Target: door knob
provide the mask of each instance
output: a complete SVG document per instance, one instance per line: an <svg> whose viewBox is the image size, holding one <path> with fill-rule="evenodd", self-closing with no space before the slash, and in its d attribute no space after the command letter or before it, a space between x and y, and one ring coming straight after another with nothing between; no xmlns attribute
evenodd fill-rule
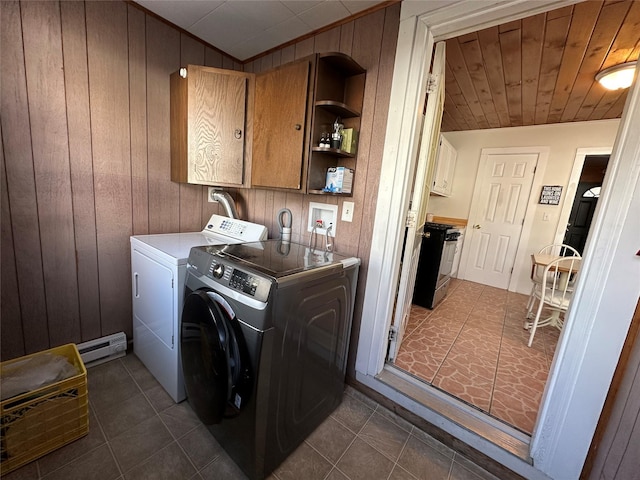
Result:
<svg viewBox="0 0 640 480"><path fill-rule="evenodd" d="M474 224L472 228L475 229L481 229L481 225L477 224Z"/></svg>

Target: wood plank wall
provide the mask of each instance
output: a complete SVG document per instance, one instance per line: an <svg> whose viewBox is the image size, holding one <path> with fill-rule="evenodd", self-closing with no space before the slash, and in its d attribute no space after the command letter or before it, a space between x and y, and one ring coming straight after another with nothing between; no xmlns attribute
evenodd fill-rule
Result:
<svg viewBox="0 0 640 480"><path fill-rule="evenodd" d="M132 335L129 236L135 234L201 230L205 220L217 210L217 204L207 203L206 188L170 182L169 125L169 74L188 62L242 70L242 65L124 2L38 1L21 2L0 2L2 29L1 70L2 144L2 255L1 356L3 360L70 342L77 343L120 331Z"/></svg>
<svg viewBox="0 0 640 480"><path fill-rule="evenodd" d="M257 73L315 52L340 51L350 55L368 70L353 198L355 205L353 223L338 222L335 244L337 251L362 258L352 343L357 341L379 180L399 21L400 3L375 12L272 53L244 66L125 2L2 1L0 5L2 26L1 73L2 200L1 359L5 360L72 341L77 343L120 331L132 335L129 235L199 230L212 213L218 213L218 205L207 202L207 188L170 182L169 121L169 74L188 62ZM242 218L267 225L271 237L279 236L275 216L285 206L293 212L293 240L309 241L303 227L311 201L342 205L341 198L273 191L231 190ZM355 358L352 344L351 366Z"/></svg>
<svg viewBox="0 0 640 480"><path fill-rule="evenodd" d="M373 227L380 174L399 24L400 4L391 6L304 40L249 63L245 65L245 71L258 73L310 54L337 51L349 55L367 70L353 190L353 197L345 199L333 196L311 195L254 189L237 191L239 202L247 207L251 220L268 226L270 237L278 238L277 212L285 207L291 210L293 219L292 240L308 244L310 237L305 227L308 219L310 202L337 204L339 218L344 200L353 201L355 205L353 223L338 220L334 248L339 253L360 257L362 261L359 277L349 359L349 371L353 372L356 348L359 331Z"/></svg>

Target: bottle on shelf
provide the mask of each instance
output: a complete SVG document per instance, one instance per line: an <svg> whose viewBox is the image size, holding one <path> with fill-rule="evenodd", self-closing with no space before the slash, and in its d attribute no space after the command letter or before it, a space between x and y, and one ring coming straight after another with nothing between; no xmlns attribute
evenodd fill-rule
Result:
<svg viewBox="0 0 640 480"><path fill-rule="evenodd" d="M340 121L340 117L337 117L333 125L333 131L331 135L330 142L330 147L334 149L340 149L342 141L342 132L344 125Z"/></svg>

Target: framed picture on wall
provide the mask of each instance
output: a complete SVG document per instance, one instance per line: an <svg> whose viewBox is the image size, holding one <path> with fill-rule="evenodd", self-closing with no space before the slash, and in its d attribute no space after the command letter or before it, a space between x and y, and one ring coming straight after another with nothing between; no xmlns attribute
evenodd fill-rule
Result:
<svg viewBox="0 0 640 480"><path fill-rule="evenodd" d="M558 185L552 186L546 185L542 187L539 204L554 205L559 205L560 200L563 187Z"/></svg>

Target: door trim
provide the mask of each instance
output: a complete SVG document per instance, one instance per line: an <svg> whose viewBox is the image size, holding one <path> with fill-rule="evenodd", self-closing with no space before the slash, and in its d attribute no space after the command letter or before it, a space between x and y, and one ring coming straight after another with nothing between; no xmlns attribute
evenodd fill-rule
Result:
<svg viewBox="0 0 640 480"><path fill-rule="evenodd" d="M483 172L491 155L519 155L534 154L538 156L534 175L525 212L524 221L518 242L513 268L508 287L508 291L516 291L519 279L523 271L530 271L530 253L527 249L536 207L549 155L549 147L539 146L537 147L516 147L494 148L483 148L481 152L478 173ZM467 248L462 250L457 278L465 279L471 249ZM482 188L482 183L478 180L481 176L477 175L472 198L476 198ZM469 217L469 226L473 219Z"/></svg>
<svg viewBox="0 0 640 480"><path fill-rule="evenodd" d="M566 230L566 226L568 222L575 197L575 195L585 160L587 155L611 155L612 147L593 147L591 148L580 148L576 150L576 154L573 165L561 210L553 243L563 243Z"/></svg>

